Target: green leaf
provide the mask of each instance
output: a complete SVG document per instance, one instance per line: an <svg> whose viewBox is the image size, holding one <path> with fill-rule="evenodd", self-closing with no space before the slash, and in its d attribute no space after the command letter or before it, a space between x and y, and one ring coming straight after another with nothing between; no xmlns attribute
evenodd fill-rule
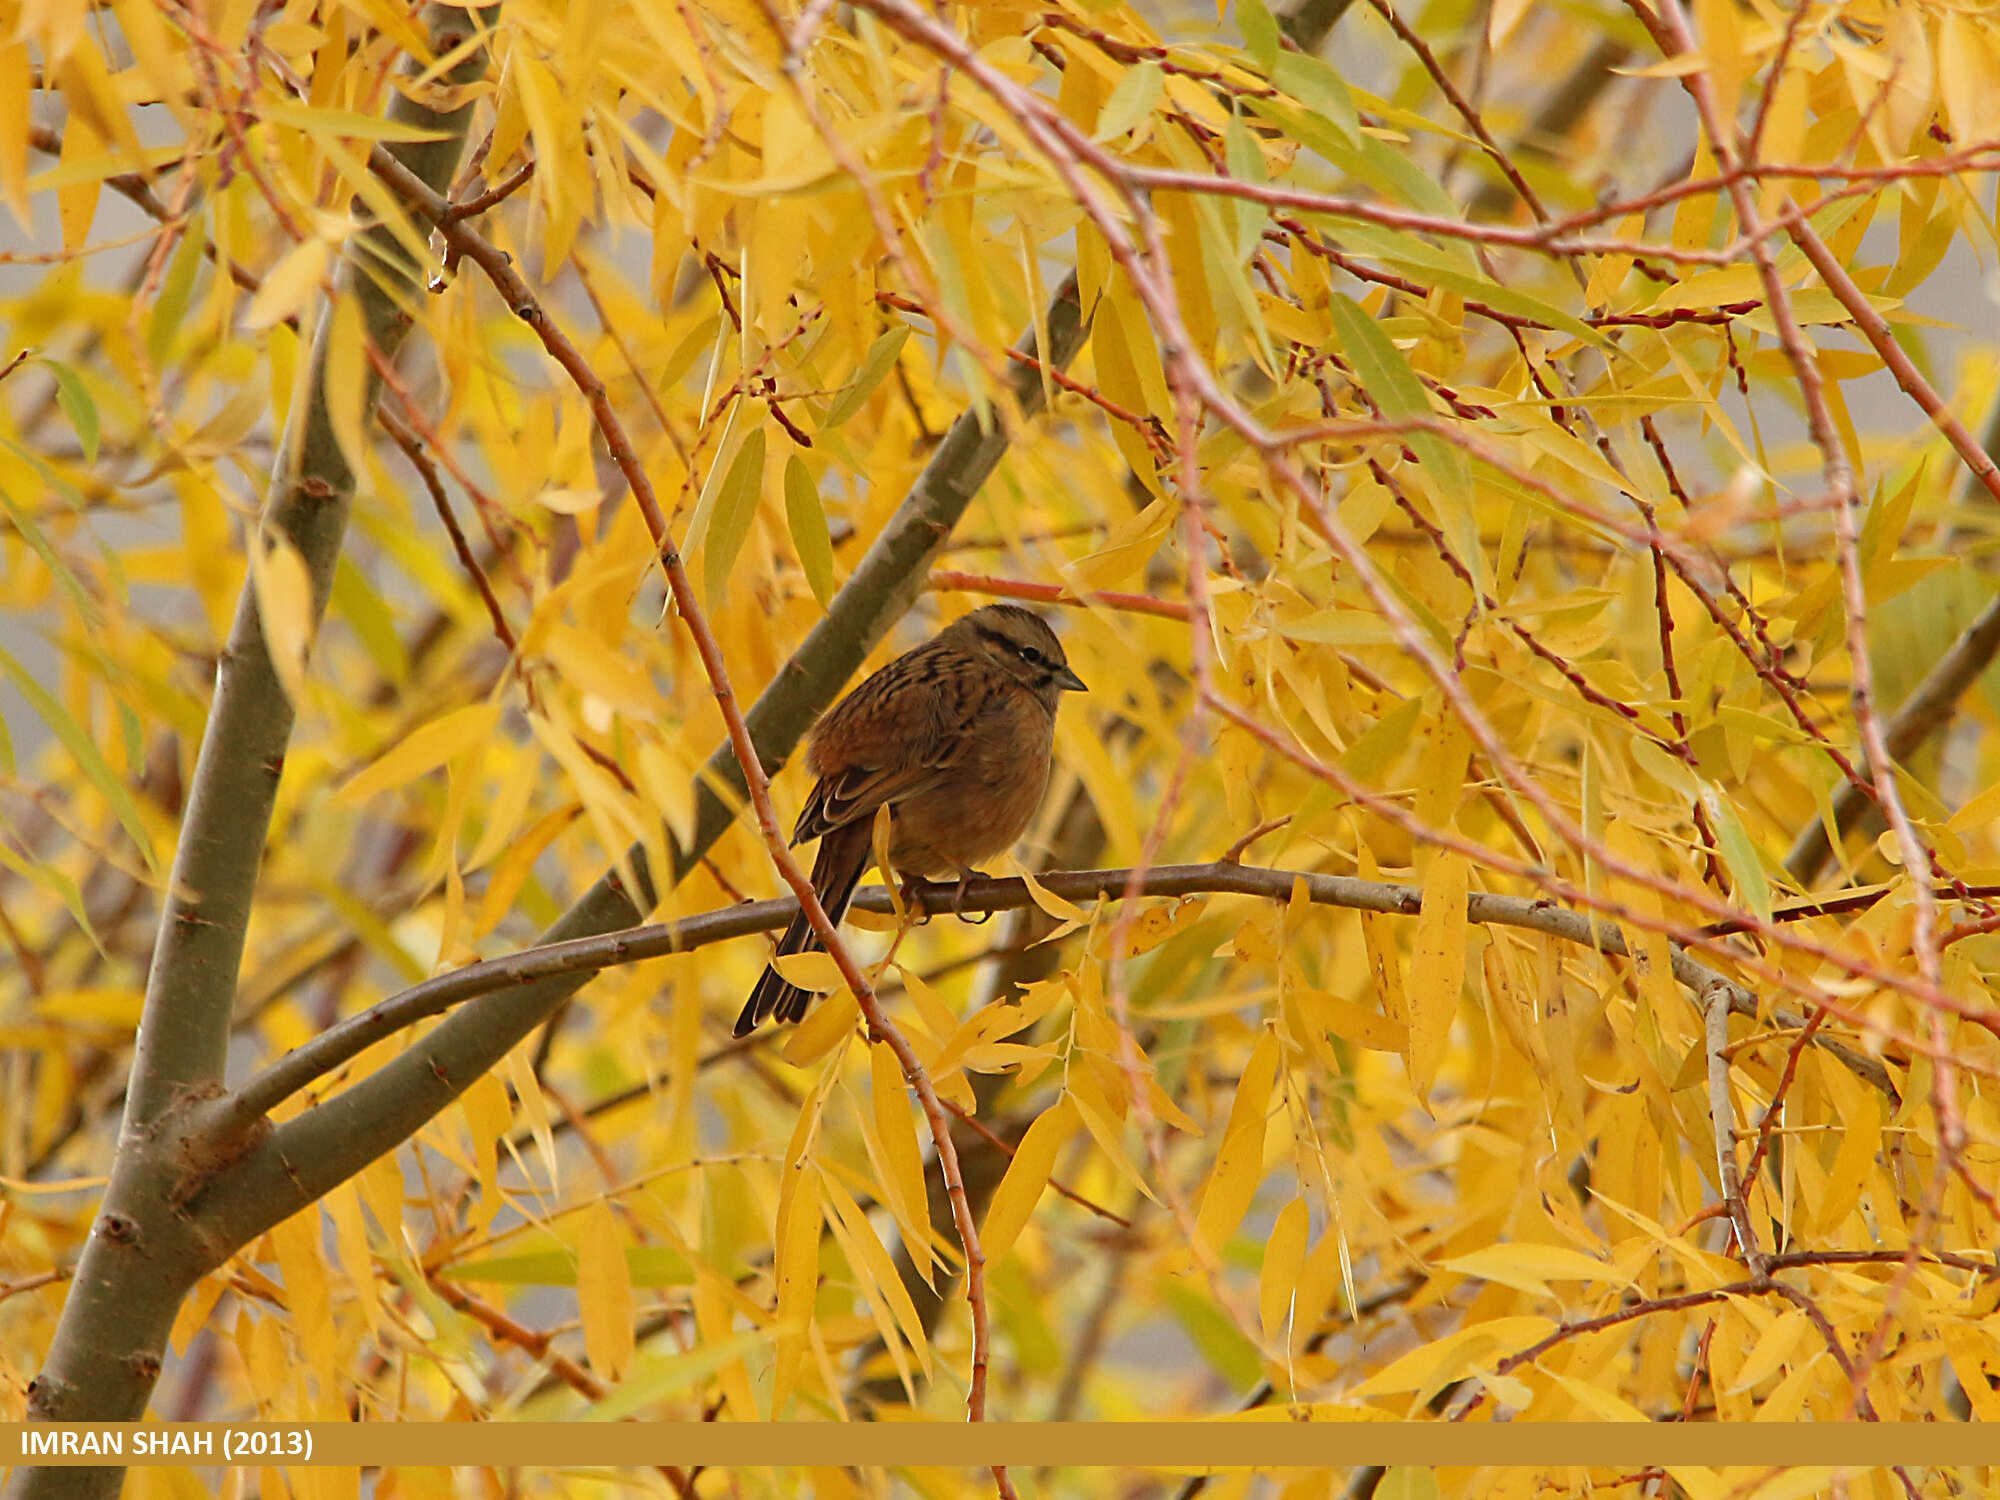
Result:
<svg viewBox="0 0 2000 1500"><path fill-rule="evenodd" d="M1733 806L1715 785L1704 782L1700 798L1714 825L1722 859L1730 874L1736 897L1762 920L1768 922L1773 911L1769 883L1755 845Z"/></svg>
<svg viewBox="0 0 2000 1500"><path fill-rule="evenodd" d="M576 1415L580 1421L617 1421L654 1408L666 1398L698 1386L731 1363L771 1344L772 1333L761 1330L741 1334L718 1343L699 1345L686 1352L662 1356L640 1356L619 1385L605 1396Z"/></svg>
<svg viewBox="0 0 2000 1500"><path fill-rule="evenodd" d="M1375 1500L1438 1500L1440 1492L1435 1474L1428 1467L1398 1466L1386 1469L1375 1493Z"/></svg>
<svg viewBox="0 0 2000 1500"><path fill-rule="evenodd" d="M169 265L147 327L146 340L148 356L156 368L168 362L174 338L188 307L196 275L201 265L203 248L207 237L201 219L198 214L189 224Z"/></svg>
<svg viewBox="0 0 2000 1500"><path fill-rule="evenodd" d="M835 398L821 425L824 430L838 427L857 412L893 367L910 332L907 325L898 324L875 340L865 356L859 374Z"/></svg>
<svg viewBox="0 0 2000 1500"><path fill-rule="evenodd" d="M1237 21L1250 57L1268 74L1274 69L1281 52L1280 34L1276 21L1262 0L1236 0Z"/></svg>
<svg viewBox="0 0 2000 1500"><path fill-rule="evenodd" d="M1163 1299L1207 1363L1233 1387L1249 1387L1262 1379L1262 1360L1256 1349L1212 1300L1171 1279L1160 1286Z"/></svg>
<svg viewBox="0 0 2000 1500"><path fill-rule="evenodd" d="M1387 420L1401 420L1433 417L1428 395L1417 375L1377 322L1349 298L1335 294L1330 305L1339 341L1355 374ZM1487 591L1489 570L1480 543L1473 503L1470 464L1464 452L1433 432L1413 432L1407 439L1434 490L1441 522L1461 561L1471 570L1481 589Z"/></svg>
<svg viewBox="0 0 2000 1500"><path fill-rule="evenodd" d="M109 954L91 923L80 893L74 882L53 866L28 861L15 854L8 846L4 839L0 839L0 864L25 880L41 885L55 892L78 925L100 954L108 958ZM7 764L12 770L11 746ZM0 738L4 738L4 724L0 724Z"/></svg>
<svg viewBox="0 0 2000 1500"><path fill-rule="evenodd" d="M1092 138L1094 142L1103 143L1124 134L1150 114L1164 92L1164 74L1157 64L1149 61L1137 64L1128 71L1115 87L1100 111L1097 126Z"/></svg>
<svg viewBox="0 0 2000 1500"><path fill-rule="evenodd" d="M1400 703L1354 740L1340 757L1340 766L1357 780L1369 785L1381 786L1406 749L1414 742L1424 703L1421 697L1411 697Z"/></svg>
<svg viewBox="0 0 2000 1500"><path fill-rule="evenodd" d="M796 453L788 460L784 480L787 521L794 546L814 596L824 607L830 603L834 588L832 549L829 530L816 486L803 460Z"/></svg>
<svg viewBox="0 0 2000 1500"><path fill-rule="evenodd" d="M1476 262L1462 245L1440 246L1400 230L1360 222L1342 223L1338 237L1341 250L1378 259L1414 278L1486 303L1498 311L1544 323L1601 348L1610 343L1598 331L1557 307L1502 285L1479 272Z"/></svg>
<svg viewBox="0 0 2000 1500"><path fill-rule="evenodd" d="M1284 52L1278 54L1269 71L1273 84L1332 126L1350 147L1361 142L1358 110L1342 76L1321 58L1307 54Z"/></svg>
<svg viewBox="0 0 2000 1500"><path fill-rule="evenodd" d="M703 555L705 590L711 610L717 607L755 511L762 487L766 441L762 426L752 431L739 450L720 491Z"/></svg>
<svg viewBox="0 0 2000 1500"><path fill-rule="evenodd" d="M95 464L98 454L100 430L99 416L93 400L76 372L61 362L44 357L35 361L50 372L56 382L58 405L77 432L87 464Z"/></svg>
<svg viewBox="0 0 2000 1500"><path fill-rule="evenodd" d="M92 738L13 656L0 647L0 668L13 680L18 690L47 724L109 804L151 870L157 870L157 860L143 821L127 789L106 763Z"/></svg>
<svg viewBox="0 0 2000 1500"><path fill-rule="evenodd" d="M28 513L19 507L4 489L0 489L0 509L69 596L83 622L93 629L102 624L103 614L96 601L55 550L44 532ZM39 460L31 460L40 468Z"/></svg>
<svg viewBox="0 0 2000 1500"><path fill-rule="evenodd" d="M447 139L446 133L387 118L379 115L274 101L263 104L259 113L264 120L298 129L317 139L329 136L390 142L417 143Z"/></svg>
<svg viewBox="0 0 2000 1500"><path fill-rule="evenodd" d="M1240 114L1232 114L1225 135L1226 162L1232 176L1238 181L1261 186L1269 180L1261 150ZM1235 249L1239 260L1247 261L1259 246L1269 215L1268 207L1247 198L1232 201L1236 224Z"/></svg>
<svg viewBox="0 0 2000 1500"><path fill-rule="evenodd" d="M337 564L330 593L330 606L351 628L376 668L392 683L401 686L408 681L409 663L391 610L378 591L345 554Z"/></svg>
<svg viewBox="0 0 2000 1500"><path fill-rule="evenodd" d="M450 1280L524 1286L575 1286L579 1277L576 1254L565 1248L557 1248L448 1264L441 1268L439 1274ZM628 1245L624 1251L633 1287L654 1288L692 1284L695 1279L693 1269L682 1254L664 1246Z"/></svg>

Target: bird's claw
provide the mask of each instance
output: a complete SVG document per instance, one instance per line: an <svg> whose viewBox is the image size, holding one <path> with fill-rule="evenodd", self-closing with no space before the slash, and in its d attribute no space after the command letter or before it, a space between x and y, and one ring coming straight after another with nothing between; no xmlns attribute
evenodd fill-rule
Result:
<svg viewBox="0 0 2000 1500"><path fill-rule="evenodd" d="M953 914L961 920L972 925L985 925L995 914L990 908L975 917L965 911L964 904L971 882L978 873L969 869L962 869L955 890L951 907Z"/></svg>

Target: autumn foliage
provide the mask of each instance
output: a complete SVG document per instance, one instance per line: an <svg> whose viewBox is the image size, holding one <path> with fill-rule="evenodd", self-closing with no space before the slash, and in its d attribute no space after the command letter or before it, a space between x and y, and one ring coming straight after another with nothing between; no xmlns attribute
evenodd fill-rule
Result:
<svg viewBox="0 0 2000 1500"><path fill-rule="evenodd" d="M2000 139L2000 26L1972 8L1920 0L1312 5L920 4L913 0L513 0L491 7L0 0L0 588L0 1416L924 1420L1296 1415L1333 1421L1994 1419L2000 744L1990 552L2000 481L1980 430L2000 393L1990 300L1937 298L1991 266ZM1064 705L1053 788L1018 858L966 893L990 926L867 892L835 954L790 960L786 977L827 992L800 1027L732 1042L728 1030L802 879L785 842L808 782L785 758L857 673L994 595L1039 604L1092 692ZM1954 1493L1962 1473L1854 1473L1847 1494ZM1639 1493L1640 1475L1549 1467L1543 1491ZM1739 1494L1718 1470L1674 1469L1679 1494ZM1015 1484L984 1472L924 1476L926 1494ZM1445 1469L1437 1493L1490 1494L1493 1476ZM447 1477L409 1472L381 1493L445 1493Z"/></svg>

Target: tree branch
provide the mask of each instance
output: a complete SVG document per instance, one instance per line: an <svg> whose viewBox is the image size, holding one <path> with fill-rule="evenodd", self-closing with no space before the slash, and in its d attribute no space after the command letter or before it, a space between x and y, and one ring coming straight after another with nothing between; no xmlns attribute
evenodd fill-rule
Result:
<svg viewBox="0 0 2000 1500"><path fill-rule="evenodd" d="M230 1101L228 1117L254 1119L386 1037L421 1020L486 997L498 997L551 980L693 950L729 939L784 926L799 910L795 897L725 907L679 920L542 944L502 958L481 961L418 984L308 1040L248 1083ZM1219 862L1150 867L1136 885L1141 898L1231 893L1285 902L1300 881L1313 904L1392 915L1415 916L1423 898L1418 886ZM1616 926L1536 898L1474 892L1467 902L1470 922L1534 930L1578 947L1628 957L1624 936ZM950 898L965 912L1017 910L1034 904L1026 883L1018 878L978 878L964 885L919 883L916 895L940 910ZM1117 899L1131 894L1132 869L1045 872L1039 884L1066 900ZM1722 985L1736 1014L1757 1015L1753 996L1674 944L1671 950L1675 977L1699 999ZM409 1060L441 1080L463 1075L478 1053L466 1050L460 1035L439 1046L440 1027L389 1068ZM1882 1066L1833 1042L1828 1049L1876 1086L1893 1093ZM888 914L896 909L886 886L869 886L855 894L853 909ZM336 1148L349 1172L368 1164L360 1146Z"/></svg>

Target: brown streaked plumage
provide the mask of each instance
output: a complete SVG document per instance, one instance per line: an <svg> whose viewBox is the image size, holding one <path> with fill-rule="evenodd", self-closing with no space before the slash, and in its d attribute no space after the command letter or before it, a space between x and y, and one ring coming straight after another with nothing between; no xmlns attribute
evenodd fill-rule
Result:
<svg viewBox="0 0 2000 1500"><path fill-rule="evenodd" d="M1062 692L1084 690L1052 630L1037 614L1016 605L995 603L973 611L868 677L818 721L809 743L805 763L817 779L793 833L792 845L820 838L811 881L831 921L840 923L863 873L874 861L872 830L878 808L891 807L890 860L898 872L911 876L968 875L971 867L1008 849L1024 833L1048 786L1056 707ZM740 1014L734 1035L745 1037L773 1013L782 1021L801 1020L812 997L767 967ZM780 956L819 948L818 940L801 914L785 931L776 950Z"/></svg>

